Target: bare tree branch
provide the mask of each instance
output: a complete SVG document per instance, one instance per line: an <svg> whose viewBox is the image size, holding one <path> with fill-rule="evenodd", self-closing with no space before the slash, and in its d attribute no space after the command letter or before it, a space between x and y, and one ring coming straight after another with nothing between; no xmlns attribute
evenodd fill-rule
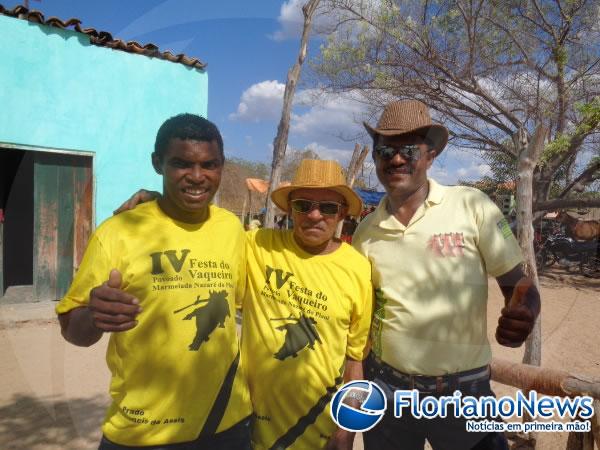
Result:
<svg viewBox="0 0 600 450"><path fill-rule="evenodd" d="M534 203L534 211L552 211L560 209L571 208L593 208L600 207L600 197L594 198L572 198L558 199Z"/></svg>
<svg viewBox="0 0 600 450"><path fill-rule="evenodd" d="M565 198L568 193L572 190L578 186L582 187L589 183L594 181L600 177L600 158L590 164L584 171L563 189L557 198Z"/></svg>

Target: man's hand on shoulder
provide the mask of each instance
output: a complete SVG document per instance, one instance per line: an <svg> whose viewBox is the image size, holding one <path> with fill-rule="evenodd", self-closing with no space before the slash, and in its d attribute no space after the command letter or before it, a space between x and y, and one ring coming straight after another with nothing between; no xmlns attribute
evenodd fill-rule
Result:
<svg viewBox="0 0 600 450"><path fill-rule="evenodd" d="M142 189L140 189L114 211L113 212L113 216L118 214L135 208L139 204L147 202L156 199L160 197L160 193L155 191L149 191Z"/></svg>

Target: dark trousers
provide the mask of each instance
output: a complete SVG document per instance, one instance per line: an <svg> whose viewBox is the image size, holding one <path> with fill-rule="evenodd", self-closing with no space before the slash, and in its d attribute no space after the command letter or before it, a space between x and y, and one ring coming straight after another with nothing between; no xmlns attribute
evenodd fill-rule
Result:
<svg viewBox="0 0 600 450"><path fill-rule="evenodd" d="M210 436L202 437L190 442L152 446L125 446L112 442L103 436L98 450L198 450L250 450L250 418L247 418L224 431Z"/></svg>
<svg viewBox="0 0 600 450"><path fill-rule="evenodd" d="M383 366L370 357L365 361L365 377L378 385L386 395L388 407L382 420L371 430L363 434L364 446L365 450L423 450L426 438L434 450L508 450L508 443L502 433L479 433L466 431L466 418L455 418L452 410L445 419L439 417L431 419L425 418L417 419L405 410L401 418L394 418L394 391L414 389L408 382L401 382L396 378L381 373ZM452 395L455 390L459 390L465 395L470 395L478 398L482 396L495 396L490 387L489 377L480 380L458 383L447 392L426 392L420 391L420 398L427 396L439 397Z"/></svg>

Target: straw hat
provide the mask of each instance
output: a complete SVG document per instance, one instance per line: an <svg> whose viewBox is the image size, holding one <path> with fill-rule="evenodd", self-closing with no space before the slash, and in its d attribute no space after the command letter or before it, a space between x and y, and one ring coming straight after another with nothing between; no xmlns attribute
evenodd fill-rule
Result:
<svg viewBox="0 0 600 450"><path fill-rule="evenodd" d="M300 165L291 184L287 186L280 186L272 192L271 197L276 206L285 211L288 211L288 199L291 192L298 189L328 189L337 192L343 196L348 206L348 214L352 216L358 216L362 210L362 202L360 198L346 183L342 168L336 161L328 160L314 160L306 159L301 161Z"/></svg>
<svg viewBox="0 0 600 450"><path fill-rule="evenodd" d="M372 127L365 122L363 124L369 134L373 137L377 135L388 136L398 136L407 134L418 135L428 139L432 143L438 154L443 150L447 143L448 139L448 132L447 128L439 124L432 123L428 108L424 103L416 100L402 100L389 103L386 105L377 125L377 127Z"/></svg>

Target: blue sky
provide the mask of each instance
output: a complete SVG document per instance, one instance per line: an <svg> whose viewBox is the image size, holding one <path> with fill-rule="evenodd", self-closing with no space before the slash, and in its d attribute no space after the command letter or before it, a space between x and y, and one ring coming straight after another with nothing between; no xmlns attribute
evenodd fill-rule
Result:
<svg viewBox="0 0 600 450"><path fill-rule="evenodd" d="M210 0L134 0L120 1L30 0L30 7L41 11L47 16L56 16L62 19L78 17L84 26L111 32L116 37L145 44L151 41L161 49L196 57L208 64L209 84L208 116L219 126L224 137L226 155L270 163L272 155L272 144L281 112L282 98L287 72L297 57L301 24L300 7L304 0ZM313 148L323 159L338 159L346 166L355 142L368 144L369 140L360 122L369 115L363 106L340 96L315 98L311 86L301 80L297 93L297 104L293 112L288 147L294 149ZM488 167L472 154L453 150L442 154L430 173L440 181L449 184L461 179L479 179ZM319 40L314 38L309 49L309 58L318 52ZM9 9L19 2L0 0ZM376 183L373 175L370 182Z"/></svg>

